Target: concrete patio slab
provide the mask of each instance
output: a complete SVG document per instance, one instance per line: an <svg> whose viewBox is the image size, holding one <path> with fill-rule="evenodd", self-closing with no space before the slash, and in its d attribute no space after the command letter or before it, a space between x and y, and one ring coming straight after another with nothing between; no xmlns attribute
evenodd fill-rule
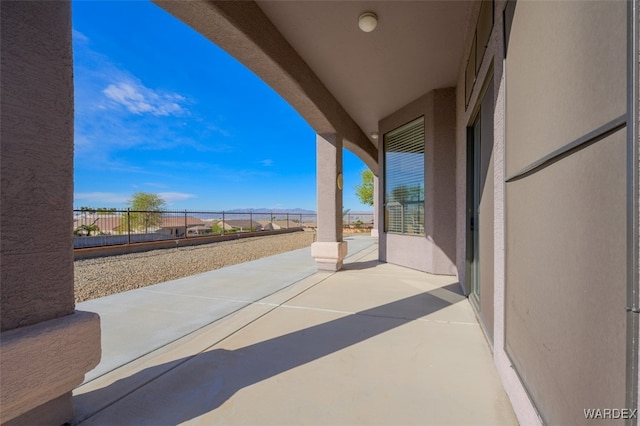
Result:
<svg viewBox="0 0 640 426"><path fill-rule="evenodd" d="M102 359L99 365L85 375L85 382L92 380L240 309L316 273L316 267L309 248L305 248L167 282L80 303L75 306L79 310L99 313L101 318L102 338ZM366 236L346 237L352 257L374 242Z"/></svg>
<svg viewBox="0 0 640 426"><path fill-rule="evenodd" d="M492 363L490 351L466 298L460 295L456 281L450 277L438 277L377 261L377 246L371 246L352 256L344 271L336 273L324 272L313 274L204 327L83 385L75 390L76 422L85 425L140 424L309 424L320 425L351 424L518 424Z"/></svg>
<svg viewBox="0 0 640 426"><path fill-rule="evenodd" d="M111 371L85 383L74 391L76 412L75 424L87 418L129 394L131 392L209 348L216 342L221 341L277 307L278 295L284 297L279 303L283 302L300 292L316 284L327 277L330 273L318 273L298 282L293 286L285 289L277 294L269 297L270 301L251 304L227 316L208 327L203 327L188 334L175 341L121 366ZM95 392L102 389L108 389L108 392Z"/></svg>
<svg viewBox="0 0 640 426"><path fill-rule="evenodd" d="M412 306L404 306L403 310L408 317L428 307L432 307L433 311L427 318L431 321L459 322L476 324L475 314L466 305L467 299L463 296L457 279L451 276L436 276L409 269L399 275L395 265L380 263L363 268L351 269L354 265L365 264L367 262L355 262L346 266L340 277L342 286L324 287L322 293L302 294L289 304L302 307L329 309L339 312L352 313L365 311L374 307L383 306L394 300L410 296L416 296ZM392 316L398 313L390 309L377 308L378 314Z"/></svg>

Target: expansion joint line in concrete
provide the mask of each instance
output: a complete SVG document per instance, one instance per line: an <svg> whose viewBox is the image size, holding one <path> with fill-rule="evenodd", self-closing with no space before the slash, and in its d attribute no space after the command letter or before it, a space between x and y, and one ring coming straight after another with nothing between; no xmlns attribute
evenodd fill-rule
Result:
<svg viewBox="0 0 640 426"><path fill-rule="evenodd" d="M232 332L217 340L196 353L192 355L156 376L151 378L118 398L75 424L80 424L96 415L154 381L188 362L194 358L226 340L272 312L278 308L320 284L336 273L333 272L296 294L279 304L273 304L272 308L248 322ZM202 326L195 330L179 338L165 344L122 365L92 379L88 383L135 361L161 349L180 341L180 340L197 332L215 323L252 304L257 304L268 305L260 302L268 297L294 285L305 279L319 273L317 272L292 283L285 287L269 294L222 317Z"/></svg>
<svg viewBox="0 0 640 426"><path fill-rule="evenodd" d="M85 418L75 424L79 424L91 418L159 378L188 362L192 359L224 341L272 312L279 307L285 307L284 305L325 281L337 272L324 272L315 272L297 280L288 285L247 304L221 317L159 347L139 356L128 362L120 366L110 370L86 382L85 384L93 381L146 356L178 342L186 337L194 334L219 321L224 319L246 307L252 305L267 305L272 306L272 308L230 333L214 342L198 352L186 358L181 362L163 372L157 376L151 378ZM293 296L278 304L269 304L261 301L279 292L291 287L308 278L317 274L326 274L326 276ZM376 246L374 245L359 251L347 258L352 261L357 261L368 255L375 250Z"/></svg>

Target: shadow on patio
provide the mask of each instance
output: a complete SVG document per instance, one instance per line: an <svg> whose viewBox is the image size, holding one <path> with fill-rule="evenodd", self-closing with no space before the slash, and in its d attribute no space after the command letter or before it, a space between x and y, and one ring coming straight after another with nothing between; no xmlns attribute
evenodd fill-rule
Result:
<svg viewBox="0 0 640 426"><path fill-rule="evenodd" d="M492 365L489 350L467 302L453 277L438 277L377 262L374 249L368 249L361 261L348 264L342 272L326 275L312 284L304 284L247 307L237 313L243 319L225 318L190 337L160 351L86 384L77 390L74 400L79 412L76 420L86 424L177 424L186 422L213 424L514 424L515 419Z"/></svg>

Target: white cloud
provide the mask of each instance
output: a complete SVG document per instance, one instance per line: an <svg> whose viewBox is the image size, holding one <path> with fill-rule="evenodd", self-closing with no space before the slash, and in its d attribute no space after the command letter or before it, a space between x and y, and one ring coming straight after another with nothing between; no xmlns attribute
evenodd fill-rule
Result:
<svg viewBox="0 0 640 426"><path fill-rule="evenodd" d="M142 84L122 81L117 83L109 85L101 92L108 98L115 103L123 106L129 111L137 115L148 113L158 116L180 115L186 112L178 103L186 100L183 96L173 93L164 93L147 88Z"/></svg>
<svg viewBox="0 0 640 426"><path fill-rule="evenodd" d="M225 141L228 133L214 124L211 118L202 116L197 107L197 100L190 95L184 96L173 91L147 87L140 78L113 62L109 57L91 48L90 40L83 42L87 36L74 30L75 138L75 157L78 168L141 173L146 170L148 174L168 177L164 168L148 169L148 161L153 155L140 161L128 157L132 149L143 149L151 151L168 151L177 147L199 152L231 152L235 147ZM224 117L218 117L215 121L224 121ZM186 164L176 166L184 169Z"/></svg>
<svg viewBox="0 0 640 426"><path fill-rule="evenodd" d="M74 29L72 31L72 36L74 41L85 43L89 42L89 38L85 35L79 31L78 31Z"/></svg>

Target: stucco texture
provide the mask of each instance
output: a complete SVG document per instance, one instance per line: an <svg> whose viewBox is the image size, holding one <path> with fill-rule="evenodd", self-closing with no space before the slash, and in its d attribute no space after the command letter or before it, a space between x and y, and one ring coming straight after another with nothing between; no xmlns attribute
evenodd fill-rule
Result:
<svg viewBox="0 0 640 426"><path fill-rule="evenodd" d="M576 424L584 421L583 409L594 407L625 407L626 325L626 154L625 131L618 131L536 172L506 184L506 349L544 422L551 424ZM624 114L626 109L626 2L517 2L515 8L506 61L506 176Z"/></svg>
<svg viewBox="0 0 640 426"><path fill-rule="evenodd" d="M0 218L1 298L1 330L4 331L73 313L74 306L73 285L72 220L73 172L73 88L71 38L70 4L63 2L3 2L0 7L2 17L1 34L1 126L0 167L2 202Z"/></svg>
<svg viewBox="0 0 640 426"><path fill-rule="evenodd" d="M381 136L417 118L424 116L425 138L425 236L393 234L384 232L384 222L379 225L380 259L392 263L435 274L456 275L455 257L456 253L455 243L456 239L455 210L456 190L455 179L455 92L454 88L433 90L379 122ZM384 221L384 173L379 176L380 192L378 196L380 222ZM384 152L380 148L379 163L384 164Z"/></svg>

